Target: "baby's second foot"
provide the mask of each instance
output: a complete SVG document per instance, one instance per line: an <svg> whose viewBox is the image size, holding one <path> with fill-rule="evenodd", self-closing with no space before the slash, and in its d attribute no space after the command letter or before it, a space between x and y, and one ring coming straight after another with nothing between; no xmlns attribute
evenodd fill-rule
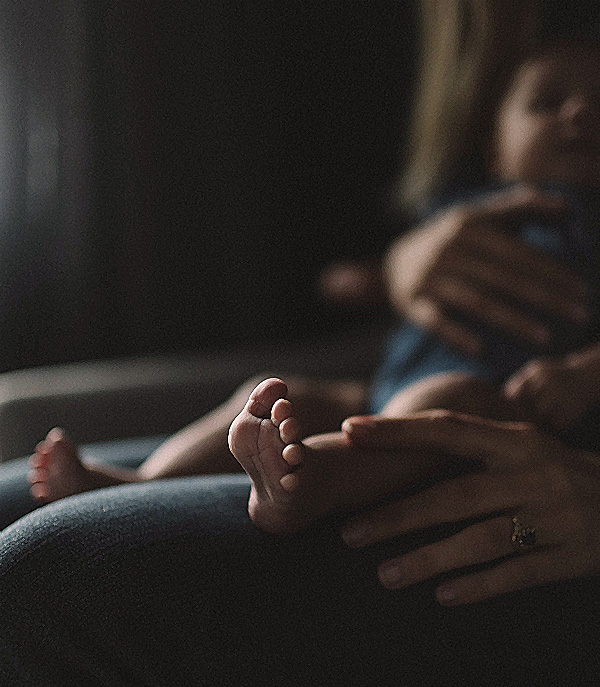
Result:
<svg viewBox="0 0 600 687"><path fill-rule="evenodd" d="M82 463L77 446L67 437L62 429L54 428L48 434L45 440L39 443L36 448L36 452L30 458L31 469L28 476L33 497L44 502L51 502L75 494L106 486L105 480L101 480L95 472Z"/></svg>
<svg viewBox="0 0 600 687"><path fill-rule="evenodd" d="M284 398L288 389L281 380L273 378L264 381L252 392L244 409L233 422L229 434L229 448L253 481L249 504L249 512L253 521L263 529L276 533L288 533L298 530L315 516L309 513L308 495L303 487L301 470L297 469L303 460L305 448L299 441L301 430L299 422L293 415L292 404Z"/></svg>

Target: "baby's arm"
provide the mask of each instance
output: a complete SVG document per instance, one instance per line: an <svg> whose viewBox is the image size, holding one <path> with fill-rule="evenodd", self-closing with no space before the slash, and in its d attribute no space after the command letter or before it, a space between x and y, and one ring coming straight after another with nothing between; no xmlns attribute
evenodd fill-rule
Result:
<svg viewBox="0 0 600 687"><path fill-rule="evenodd" d="M589 410L600 403L600 343L563 357L537 359L531 361L513 375L506 383L504 389L505 396L519 405L527 415L530 415L544 425L556 430L564 430L574 425L586 415Z"/></svg>

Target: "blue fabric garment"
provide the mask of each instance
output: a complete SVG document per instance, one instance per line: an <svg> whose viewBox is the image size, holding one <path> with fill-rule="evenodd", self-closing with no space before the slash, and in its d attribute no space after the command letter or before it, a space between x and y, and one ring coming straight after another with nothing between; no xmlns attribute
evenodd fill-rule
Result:
<svg viewBox="0 0 600 687"><path fill-rule="evenodd" d="M486 343L485 351L479 358L470 357L457 350L433 334L410 322L403 323L390 334L383 360L372 387L372 411L378 413L397 392L419 380L434 374L453 371L469 373L495 383L500 383L540 352L528 347L501 333L487 328L474 320L455 313L457 319L482 336ZM590 288L594 310L592 323L585 329L573 325L569 331L558 338L552 349L548 349L544 354L564 354L587 345L598 338L598 277L600 264L598 241L600 222L600 194L599 190L563 184L546 184L544 189L562 194L570 204L570 209L564 220L552 224L547 221L531 219L507 228L527 243L563 262L586 281ZM501 190L504 186L497 184L480 189L457 194L453 197L442 199L433 212L441 210L457 202L467 201Z"/></svg>

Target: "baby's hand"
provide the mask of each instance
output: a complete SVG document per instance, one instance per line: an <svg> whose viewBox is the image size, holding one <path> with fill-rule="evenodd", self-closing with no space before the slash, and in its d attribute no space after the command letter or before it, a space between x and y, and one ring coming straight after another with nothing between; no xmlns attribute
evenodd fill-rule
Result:
<svg viewBox="0 0 600 687"><path fill-rule="evenodd" d="M565 358L547 358L533 360L520 369L505 383L504 393L507 398L515 403L534 420L555 430L567 429L582 419L590 408L600 401L600 395L596 370L593 374L587 365L572 357Z"/></svg>

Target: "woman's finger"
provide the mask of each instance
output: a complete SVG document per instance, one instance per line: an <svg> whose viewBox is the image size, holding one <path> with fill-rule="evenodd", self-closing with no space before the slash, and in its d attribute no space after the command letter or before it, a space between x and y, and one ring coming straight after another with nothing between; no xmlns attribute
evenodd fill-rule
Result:
<svg viewBox="0 0 600 687"><path fill-rule="evenodd" d="M474 288L482 289L505 302L507 298L519 304L519 310L523 315L533 308L548 315L581 325L585 324L590 315L579 299L573 298L563 291L553 282L548 282L538 270L527 271L516 268L502 256L480 253L461 246L448 251L444 261L446 275L451 278L456 278L468 285L473 284ZM482 318L487 315L483 311Z"/></svg>
<svg viewBox="0 0 600 687"><path fill-rule="evenodd" d="M584 280L550 256L533 247L528 245L510 233L503 231L497 226L481 223L476 229L461 237L461 241L468 243L468 249L490 257L499 265L510 265L512 273L516 271L525 274L536 274L540 280L546 283L550 289L561 292L577 306L587 306L589 301L589 289Z"/></svg>
<svg viewBox="0 0 600 687"><path fill-rule="evenodd" d="M457 605L477 602L503 594L513 592L542 584L566 580L577 575L568 570L568 557L555 555L560 547L538 548L521 555L507 559L495 567L476 573L467 575L439 585L436 590L436 597L442 605Z"/></svg>
<svg viewBox="0 0 600 687"><path fill-rule="evenodd" d="M378 575L383 585L390 589L396 589L439 576L443 573L495 560L515 553L517 549L512 539L514 524L511 516L502 516L481 522L466 528L451 537L417 549L397 558L387 560L379 566ZM536 547L542 545L543 531L536 530Z"/></svg>
<svg viewBox="0 0 600 687"><path fill-rule="evenodd" d="M456 522L509 509L514 510L523 506L532 491L531 478L527 473L520 473L517 478L514 474L501 474L479 473L457 478L437 484L417 494L365 512L350 519L342 531L342 537L349 546L358 547L366 546L414 531L421 530L448 522Z"/></svg>
<svg viewBox="0 0 600 687"><path fill-rule="evenodd" d="M364 447L402 451L407 448L438 450L448 456L463 456L467 458L480 459L489 456L502 460L510 460L515 464L528 460L533 453L543 449L547 439L529 423L515 422L502 422L449 411L432 410L401 418L384 418L373 416L356 416L348 418L343 422L342 429L354 444Z"/></svg>
<svg viewBox="0 0 600 687"><path fill-rule="evenodd" d="M454 346L470 355L477 355L482 352L484 343L481 337L473 333L470 329L454 320L437 304L429 298L421 297L413 301L407 313L412 320Z"/></svg>
<svg viewBox="0 0 600 687"><path fill-rule="evenodd" d="M482 321L518 339L524 339L530 343L539 346L544 346L550 344L553 338L552 330L537 319L515 307L509 305L504 302L486 288L450 275L438 280L430 287L429 292L437 298L443 306L458 309L475 319Z"/></svg>

